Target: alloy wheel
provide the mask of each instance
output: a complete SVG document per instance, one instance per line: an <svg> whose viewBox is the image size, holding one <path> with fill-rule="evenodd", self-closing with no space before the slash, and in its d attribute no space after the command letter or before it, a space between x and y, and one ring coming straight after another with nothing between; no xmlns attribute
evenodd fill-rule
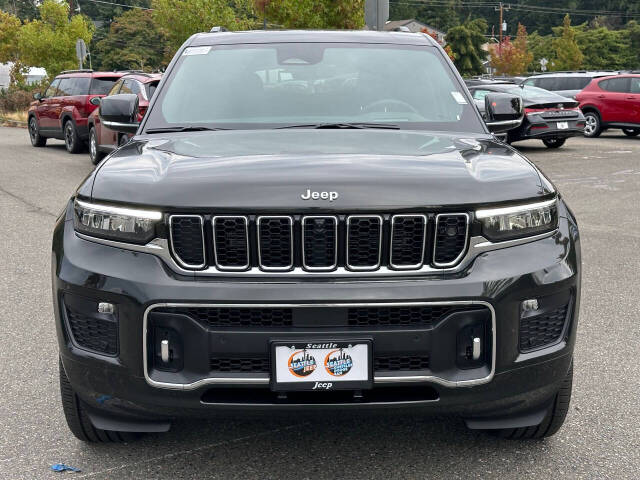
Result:
<svg viewBox="0 0 640 480"><path fill-rule="evenodd" d="M75 137L75 133L73 127L73 126L70 121L66 123L65 128L65 142L68 150L70 151L74 150Z"/></svg>
<svg viewBox="0 0 640 480"><path fill-rule="evenodd" d="M90 140L89 144L90 154L91 160L95 162L95 160L97 156L97 152L96 137L95 132L92 128L90 135Z"/></svg>
<svg viewBox="0 0 640 480"><path fill-rule="evenodd" d="M37 137L36 139L37 133L37 123L35 117L30 118L29 127L29 132L31 139L32 143L36 143Z"/></svg>
<svg viewBox="0 0 640 480"><path fill-rule="evenodd" d="M587 114L585 117L585 123L584 134L589 137L594 135L597 131L598 127L598 120L594 114Z"/></svg>

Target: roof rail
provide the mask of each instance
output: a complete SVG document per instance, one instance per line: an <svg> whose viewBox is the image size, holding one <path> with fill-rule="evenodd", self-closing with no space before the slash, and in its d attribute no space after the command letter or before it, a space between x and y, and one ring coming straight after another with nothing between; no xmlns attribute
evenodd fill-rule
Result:
<svg viewBox="0 0 640 480"><path fill-rule="evenodd" d="M211 28L210 33L226 32L228 31L225 27L221 26L215 26Z"/></svg>
<svg viewBox="0 0 640 480"><path fill-rule="evenodd" d="M60 72L60 74L79 73L91 73L94 71L91 69L78 69L74 70L67 70Z"/></svg>

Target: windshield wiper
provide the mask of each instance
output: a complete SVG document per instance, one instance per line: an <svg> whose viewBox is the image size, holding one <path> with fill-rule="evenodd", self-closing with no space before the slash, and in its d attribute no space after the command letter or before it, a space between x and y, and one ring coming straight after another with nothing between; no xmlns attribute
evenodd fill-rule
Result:
<svg viewBox="0 0 640 480"><path fill-rule="evenodd" d="M229 130L225 128L216 127L196 126L181 126L179 127L170 127L154 128L146 130L144 133L150 134L159 133L183 132L202 131L212 131Z"/></svg>
<svg viewBox="0 0 640 480"><path fill-rule="evenodd" d="M399 130L400 128L397 124L379 123L352 122L354 123L327 123L305 124L298 124L288 125L280 127L275 127L278 129L294 129L298 128L317 129L388 129Z"/></svg>

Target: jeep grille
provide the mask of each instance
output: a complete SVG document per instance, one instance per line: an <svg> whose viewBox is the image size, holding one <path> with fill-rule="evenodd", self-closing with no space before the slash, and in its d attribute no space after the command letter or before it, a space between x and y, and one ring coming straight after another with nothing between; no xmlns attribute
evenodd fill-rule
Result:
<svg viewBox="0 0 640 480"><path fill-rule="evenodd" d="M286 272L298 268L311 272L328 272L340 267L353 271L374 271L382 267L394 270L417 270L426 265L436 268L450 267L459 262L468 247L469 215L465 213L421 214L314 215L172 215L169 220L171 251L176 261L185 269L200 270L213 267L221 271L244 271L254 268L275 272Z"/></svg>

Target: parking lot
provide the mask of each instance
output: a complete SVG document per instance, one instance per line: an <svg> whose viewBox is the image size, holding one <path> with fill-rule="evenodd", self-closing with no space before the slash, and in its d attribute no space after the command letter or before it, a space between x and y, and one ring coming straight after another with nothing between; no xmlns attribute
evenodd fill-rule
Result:
<svg viewBox="0 0 640 480"><path fill-rule="evenodd" d="M357 414L226 416L215 420L178 422L168 434L150 435L129 445L87 445L75 439L66 427L59 399L57 349L50 294L50 238L55 218L82 178L93 169L87 154L69 155L58 140L41 150L30 147L26 129L0 128L0 316L0 373L5 380L0 398L0 477L16 479L57 478L49 466L61 462L82 469L74 478L118 479L131 478L367 478L586 478L638 478L640 467L640 329L637 296L640 274L640 138L628 138L618 131L608 132L599 139L571 138L563 148L551 151L535 140L516 145L556 183L577 216L581 229L583 257L583 293L576 349L573 399L566 424L556 436L544 441L510 441L467 430L460 419L411 414Z"/></svg>

